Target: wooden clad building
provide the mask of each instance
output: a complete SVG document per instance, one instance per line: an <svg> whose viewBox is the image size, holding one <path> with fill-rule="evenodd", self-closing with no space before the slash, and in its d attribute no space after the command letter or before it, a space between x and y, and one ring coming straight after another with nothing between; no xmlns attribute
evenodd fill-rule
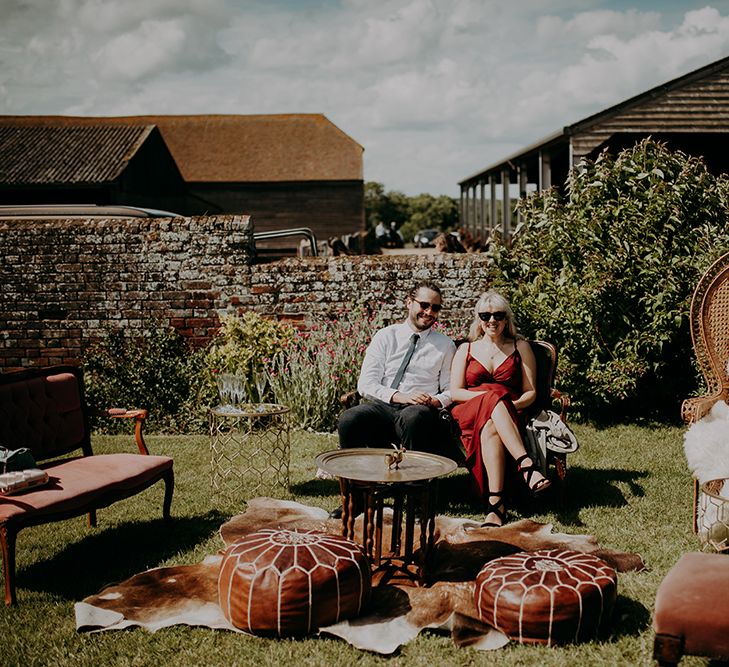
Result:
<svg viewBox="0 0 729 667"><path fill-rule="evenodd" d="M171 201L146 203L148 207L171 210L183 215L230 213L251 215L256 232L308 226L321 238L364 230L363 147L321 114L284 114L279 115L190 115L111 117L24 116L0 116L0 131L54 129L59 132L82 127L153 127L161 138L183 183L182 191ZM0 191L5 190L2 203L48 203L55 195L57 183L40 179L27 186L23 201L10 201L17 193L0 168ZM80 170L88 160L99 162L91 147L78 147L73 158ZM27 135L26 158L42 171L42 154L34 151L31 136ZM141 205L137 194L123 189L118 200L109 203ZM167 178L166 169L154 165L147 186L154 189L157 177ZM83 197L73 203L100 203ZM0 159L5 161L4 144L0 140ZM79 189L78 196L86 195Z"/></svg>
<svg viewBox="0 0 729 667"><path fill-rule="evenodd" d="M185 195L184 181L159 131L154 125L132 124L115 126L86 125L70 126L0 126L0 204L71 204L86 203L102 205L125 204L150 208L165 208L174 204Z"/></svg>
<svg viewBox="0 0 729 667"><path fill-rule="evenodd" d="M659 86L568 126L460 181L462 225L473 234L485 238L492 229L499 229L507 239L513 227L513 203L515 191L521 196L531 190L564 185L570 168L586 157L593 159L604 149L616 152L648 136L666 143L670 148L704 158L709 168L716 173L729 172L729 63L728 57Z"/></svg>

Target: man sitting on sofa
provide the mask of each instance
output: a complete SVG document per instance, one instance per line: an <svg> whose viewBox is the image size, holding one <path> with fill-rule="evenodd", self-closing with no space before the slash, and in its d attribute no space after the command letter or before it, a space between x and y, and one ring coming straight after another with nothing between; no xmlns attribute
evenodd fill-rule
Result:
<svg viewBox="0 0 729 667"><path fill-rule="evenodd" d="M357 386L364 402L343 412L338 423L340 448L367 447L387 447L396 444L409 449L439 453L443 444L442 429L437 411L451 403L449 391L451 361L455 352L455 345L446 335L432 329L442 307L441 292L438 286L430 282L420 282L406 298L407 316L403 322L386 327L376 333L366 351ZM331 518L340 518L343 510L340 506L330 514Z"/></svg>

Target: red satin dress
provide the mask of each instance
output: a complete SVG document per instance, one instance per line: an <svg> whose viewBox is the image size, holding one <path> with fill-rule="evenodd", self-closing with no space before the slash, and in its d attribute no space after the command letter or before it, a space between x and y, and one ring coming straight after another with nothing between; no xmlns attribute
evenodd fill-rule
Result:
<svg viewBox="0 0 729 667"><path fill-rule="evenodd" d="M514 351L491 373L476 359L471 356L469 342L465 376L465 388L476 391L484 391L484 393L452 408L452 415L460 425L462 443L467 454L466 465L470 471L476 492L485 504L488 498L488 483L486 470L482 458L480 439L481 431L491 417L492 412L499 402L503 401L517 426L521 427L519 415L512 402L522 395L522 360L516 345Z"/></svg>

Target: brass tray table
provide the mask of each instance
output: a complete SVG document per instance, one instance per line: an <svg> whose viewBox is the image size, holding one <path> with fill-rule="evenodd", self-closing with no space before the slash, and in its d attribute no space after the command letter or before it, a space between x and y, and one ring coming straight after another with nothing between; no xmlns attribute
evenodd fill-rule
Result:
<svg viewBox="0 0 729 667"><path fill-rule="evenodd" d="M364 513L361 545L373 566L374 583L384 583L399 575L422 585L427 584L427 576L434 545L435 514L438 479L454 471L458 467L455 462L445 457L418 451L407 451L397 468L389 465L386 457L393 454L394 449L374 448L354 448L329 451L316 456L317 467L339 478L342 501L342 535L355 540L356 497L362 496L364 501ZM383 555L383 498L393 498L392 532L389 551ZM415 526L417 522L420 530L418 552L414 548Z"/></svg>

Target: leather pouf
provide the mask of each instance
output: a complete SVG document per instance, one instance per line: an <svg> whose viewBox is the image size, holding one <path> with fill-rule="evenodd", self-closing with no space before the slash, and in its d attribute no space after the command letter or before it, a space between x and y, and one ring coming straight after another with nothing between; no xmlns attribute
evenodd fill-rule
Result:
<svg viewBox="0 0 729 667"><path fill-rule="evenodd" d="M218 581L219 602L224 615L235 627L254 634L269 636L300 636L359 614L368 600L371 588L370 566L361 548L354 542L343 537L316 532L300 532L266 529L248 535L230 545L223 555Z"/></svg>
<svg viewBox="0 0 729 667"><path fill-rule="evenodd" d="M475 601L480 619L500 630L511 639L524 643L533 643L550 645L567 643L595 637L602 626L610 617L617 593L617 576L614 569L593 555L568 550L544 550L533 552L523 552L489 561L481 570L476 578Z"/></svg>

